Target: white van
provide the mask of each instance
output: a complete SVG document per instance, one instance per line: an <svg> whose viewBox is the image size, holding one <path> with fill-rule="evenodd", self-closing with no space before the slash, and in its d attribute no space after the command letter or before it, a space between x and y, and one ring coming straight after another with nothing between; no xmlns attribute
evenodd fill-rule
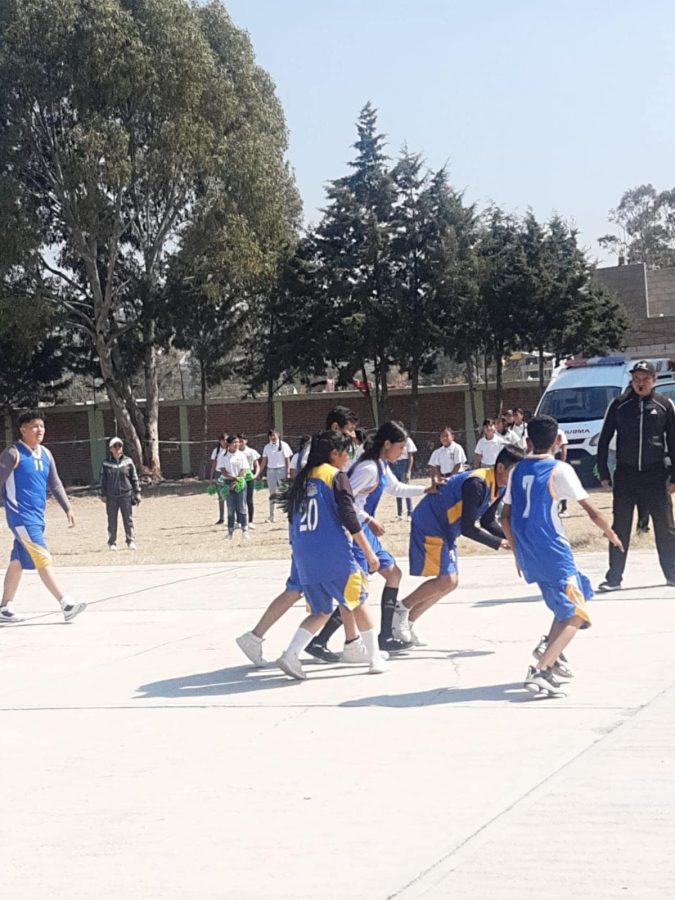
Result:
<svg viewBox="0 0 675 900"><path fill-rule="evenodd" d="M556 370L537 407L537 414L546 414L555 417L568 438L567 460L574 466L585 485L598 485L593 472L595 467L598 441L606 410L610 402L629 385L630 371L636 360L627 360L622 355L569 362ZM657 379L672 381L671 362L667 359L650 359L657 372Z"/></svg>

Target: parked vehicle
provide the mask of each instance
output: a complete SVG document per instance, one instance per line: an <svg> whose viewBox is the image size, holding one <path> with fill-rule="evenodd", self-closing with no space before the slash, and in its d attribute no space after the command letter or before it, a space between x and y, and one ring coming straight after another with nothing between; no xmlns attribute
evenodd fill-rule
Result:
<svg viewBox="0 0 675 900"><path fill-rule="evenodd" d="M556 418L568 439L567 459L576 469L582 482L587 486L594 486L598 483L594 474L598 441L605 413L610 402L627 387L630 381L630 370L636 360L629 360L622 356L610 356L585 360L572 360L555 370L552 378L537 407L537 414L547 414ZM650 359L657 371L657 390L667 394L675 401L675 376L672 362L668 359Z"/></svg>

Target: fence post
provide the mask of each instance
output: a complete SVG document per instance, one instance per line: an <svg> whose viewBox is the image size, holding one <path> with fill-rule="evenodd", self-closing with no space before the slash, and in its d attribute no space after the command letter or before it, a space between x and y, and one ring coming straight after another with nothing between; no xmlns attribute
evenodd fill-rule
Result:
<svg viewBox="0 0 675 900"><path fill-rule="evenodd" d="M182 402L179 406L179 430L181 445L181 470L183 475L188 475L192 473L191 458L191 453L189 429L188 412L187 406Z"/></svg>
<svg viewBox="0 0 675 900"><path fill-rule="evenodd" d="M105 439L105 432L103 414L99 408L92 406L87 406L87 415L90 449L90 459L92 471L92 475L91 484L97 483L101 466L106 454Z"/></svg>

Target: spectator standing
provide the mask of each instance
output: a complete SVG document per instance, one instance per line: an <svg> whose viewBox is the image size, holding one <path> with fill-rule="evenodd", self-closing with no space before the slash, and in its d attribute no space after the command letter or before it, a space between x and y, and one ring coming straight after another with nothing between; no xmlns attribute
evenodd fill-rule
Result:
<svg viewBox="0 0 675 900"><path fill-rule="evenodd" d="M414 463L415 454L417 453L417 447L409 436L406 439L403 450L399 458L391 466L393 473L400 482L409 483L411 479ZM397 519L402 520L403 500L401 497L396 497ZM405 500L406 504L406 509L408 518L412 515L412 501L408 496Z"/></svg>
<svg viewBox="0 0 675 900"><path fill-rule="evenodd" d="M248 526L249 530L256 529L253 523L254 509L254 500L255 482L258 478L260 473L260 454L253 448L248 445L248 439L246 435L242 433L238 433L239 447L246 457L252 476L252 478L246 482L246 499L248 514Z"/></svg>
<svg viewBox="0 0 675 900"><path fill-rule="evenodd" d="M268 522L275 522L275 501L274 497L281 483L289 477L290 463L293 454L288 444L280 438L279 432L272 428L268 432L268 441L263 450L261 464L261 475L266 474L269 491L269 513Z"/></svg>
<svg viewBox="0 0 675 900"><path fill-rule="evenodd" d="M231 435L226 438L227 452L223 458L220 473L223 479L227 482L228 490L226 499L228 514L228 539L232 540L235 528L235 522L241 527L244 538L249 538L246 498L246 484L244 480L246 473L250 471L248 461L244 453L240 449L239 440L235 435Z"/></svg>
<svg viewBox="0 0 675 900"><path fill-rule="evenodd" d="M568 438L564 431L558 426L556 450L554 458L561 462L567 462L567 456ZM558 505L558 512L560 517L567 517L567 499L561 499Z"/></svg>
<svg viewBox="0 0 675 900"><path fill-rule="evenodd" d="M109 454L102 464L99 479L101 500L106 503L108 534L108 550L117 551L117 537L118 517L121 513L127 548L133 551L137 549L135 542L132 509L141 502L141 489L136 469L132 459L124 455L123 441L118 437L113 437L109 443Z"/></svg>
<svg viewBox="0 0 675 900"><path fill-rule="evenodd" d="M226 434L223 431L219 436L219 441L218 446L211 452L211 468L209 478L210 482L215 480L222 467L222 461L227 452ZM219 518L215 524L218 525L224 523L225 497L220 491L216 490L216 495L218 500L219 512Z"/></svg>
<svg viewBox="0 0 675 900"><path fill-rule="evenodd" d="M300 469L304 466L309 455L310 449L311 435L305 434L300 437L296 451L291 459L289 471L289 476L291 479L295 478Z"/></svg>
<svg viewBox="0 0 675 900"><path fill-rule="evenodd" d="M631 383L625 392L611 402L607 410L598 444L598 468L602 485L608 489L612 484L608 463L609 445L615 433L617 437L617 464L613 482L613 527L624 547L623 552L610 544L608 572L597 590L605 592L620 589L628 551L634 509L640 498L653 522L659 561L668 585L675 586L675 526L671 496L675 491L675 408L670 400L655 393L656 371L650 362L643 360L636 363L631 370ZM670 468L666 468L666 456L670 456Z"/></svg>
<svg viewBox="0 0 675 900"><path fill-rule="evenodd" d="M477 442L474 453L474 468L488 467L494 466L497 458L502 448L508 443L512 443L497 433L493 419L489 418L484 420L483 425L483 435Z"/></svg>
<svg viewBox="0 0 675 900"><path fill-rule="evenodd" d="M448 477L461 471L467 460L463 447L454 440L454 432L450 426L446 426L440 433L441 446L433 451L428 463L432 477Z"/></svg>

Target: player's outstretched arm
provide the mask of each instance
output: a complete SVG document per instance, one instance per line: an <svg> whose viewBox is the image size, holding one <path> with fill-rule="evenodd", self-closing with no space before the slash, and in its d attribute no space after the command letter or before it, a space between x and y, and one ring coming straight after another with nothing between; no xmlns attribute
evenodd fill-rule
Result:
<svg viewBox="0 0 675 900"><path fill-rule="evenodd" d="M588 500L578 500L579 504L585 511L593 523L597 527L603 532L610 542L622 552L624 552L624 548L622 543L618 536L611 527L609 523L601 513L593 507Z"/></svg>

